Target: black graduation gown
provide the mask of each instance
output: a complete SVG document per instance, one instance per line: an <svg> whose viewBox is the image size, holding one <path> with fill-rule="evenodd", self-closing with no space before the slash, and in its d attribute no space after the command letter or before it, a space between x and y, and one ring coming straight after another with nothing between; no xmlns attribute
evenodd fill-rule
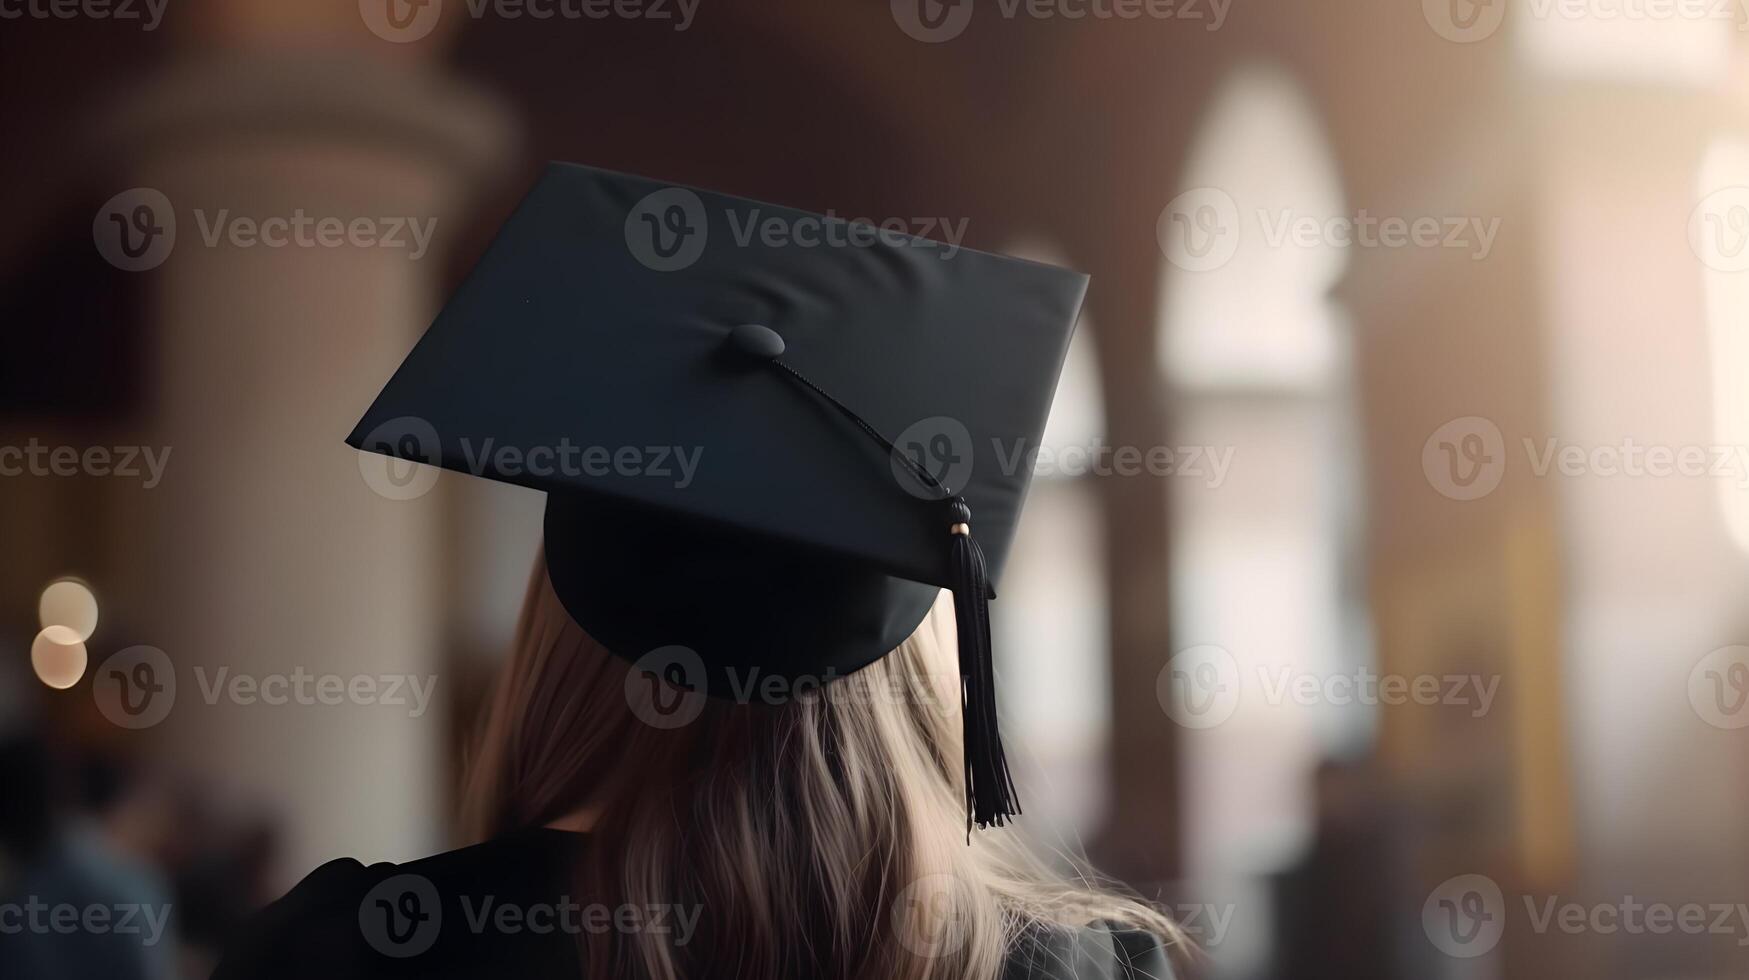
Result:
<svg viewBox="0 0 1749 980"><path fill-rule="evenodd" d="M335 860L315 870L280 900L258 913L230 943L212 980L373 980L380 978L546 980L582 980L577 932L630 928L650 929L680 945L691 939L698 918L676 909L639 909L570 899L569 872L587 836L537 828L406 864L364 865L352 859ZM1037 930L1012 953L1002 980L1166 980L1172 976L1162 941L1147 933L1095 925L1079 930Z"/></svg>

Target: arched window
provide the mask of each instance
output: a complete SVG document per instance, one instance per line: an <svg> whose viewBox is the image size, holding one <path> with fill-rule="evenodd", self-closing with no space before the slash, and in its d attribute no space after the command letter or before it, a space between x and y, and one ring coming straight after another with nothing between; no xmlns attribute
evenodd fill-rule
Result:
<svg viewBox="0 0 1749 980"><path fill-rule="evenodd" d="M1345 319L1328 294L1343 272L1361 217L1347 212L1329 148L1298 85L1279 71L1251 68L1236 73L1218 93L1192 148L1180 192L1160 217L1160 239L1167 264L1161 316L1162 364L1173 404L1175 457L1205 461L1173 476L1172 542L1174 651L1197 648L1237 682L1231 712L1185 729L1186 851L1190 873L1204 879L1246 878L1280 869L1299 854L1313 825L1312 772L1319 762L1363 748L1377 721L1370 708L1293 695L1295 683L1355 674L1372 663L1356 571L1359 477Z"/></svg>

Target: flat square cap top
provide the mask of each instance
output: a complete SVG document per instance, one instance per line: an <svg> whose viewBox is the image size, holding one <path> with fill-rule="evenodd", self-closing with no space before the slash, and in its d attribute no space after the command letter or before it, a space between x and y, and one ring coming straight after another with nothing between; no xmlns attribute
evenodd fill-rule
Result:
<svg viewBox="0 0 1749 980"><path fill-rule="evenodd" d="M552 163L347 439L355 447L607 504L635 504L652 521L669 514L937 586L948 585L941 506L869 436L818 397L749 353L780 338L780 362L850 409L969 503L976 533L996 575L1010 546L1052 396L1088 280L1081 274L759 202L576 165Z"/></svg>

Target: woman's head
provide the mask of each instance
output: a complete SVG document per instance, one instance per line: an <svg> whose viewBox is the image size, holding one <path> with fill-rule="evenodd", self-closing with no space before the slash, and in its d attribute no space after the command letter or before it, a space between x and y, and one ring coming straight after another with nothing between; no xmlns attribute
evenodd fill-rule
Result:
<svg viewBox="0 0 1749 980"><path fill-rule="evenodd" d="M490 706L465 793L468 830L479 838L544 825L587 809L600 842L580 873L584 886L634 904L680 904L699 912L697 933L684 948L652 934L587 938L587 955L598 976L617 966L658 978L703 974L754 977L995 977L1010 942L1028 925L1112 919L1166 933L1171 928L1159 914L1127 898L1068 884L1035 859L1010 830L980 831L967 840L952 603L940 600L911 638L886 657L848 677L768 684L749 677L745 698L704 700L695 719L675 727L660 718L662 688L631 675L634 666L601 647L569 619L538 561L508 664Z"/></svg>

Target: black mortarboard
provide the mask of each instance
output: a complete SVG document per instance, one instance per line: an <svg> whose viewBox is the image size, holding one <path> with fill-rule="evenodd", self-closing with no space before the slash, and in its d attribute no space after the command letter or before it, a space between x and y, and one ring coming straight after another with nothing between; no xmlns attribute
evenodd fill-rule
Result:
<svg viewBox="0 0 1749 980"><path fill-rule="evenodd" d="M348 438L351 446L548 491L544 549L553 588L578 624L614 652L634 661L659 648L687 647L704 667L692 684L718 696L746 690L748 675L825 679L856 671L899 645L918 627L942 586L955 592L965 713L967 789L972 818L982 827L1017 812L996 728L986 601L1010 546L1063 359L1088 279L1077 272L947 245L870 225L577 165L552 163Z"/></svg>

